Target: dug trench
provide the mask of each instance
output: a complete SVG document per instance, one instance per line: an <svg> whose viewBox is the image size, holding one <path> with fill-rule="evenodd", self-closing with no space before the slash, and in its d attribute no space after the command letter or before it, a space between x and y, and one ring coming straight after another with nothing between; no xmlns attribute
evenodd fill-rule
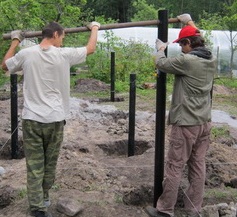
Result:
<svg viewBox="0 0 237 217"><path fill-rule="evenodd" d="M146 217L147 215L144 211L144 206L153 204L154 184L155 119L155 113L148 111L136 111L135 140L135 155L128 157L127 153L128 143L128 111L120 110L112 105L104 105L76 98L71 98L70 116L65 127L64 140L62 145L58 163L55 183L50 193L52 205L49 209L55 217L67 217L56 209L57 203L60 198L70 198L78 202L82 207L81 211L74 216L87 217L133 217L137 216ZM26 191L26 172L24 154L22 148L22 139L20 113L22 106L22 97L19 97L19 159L11 159L10 144L10 99L2 100L0 106L1 117L0 130L0 165L5 171L0 177L0 217L19 217L28 216L28 205ZM206 157L207 171L204 202L203 206L224 203L236 202L236 190L231 182L237 175L236 158L236 139L233 135L236 130L229 127L230 136L222 140L212 139L210 147ZM176 206L178 211L183 206L182 199L184 191L188 184L187 179L187 173L185 169ZM165 153L168 147L168 136L169 130L167 126L165 141Z"/></svg>

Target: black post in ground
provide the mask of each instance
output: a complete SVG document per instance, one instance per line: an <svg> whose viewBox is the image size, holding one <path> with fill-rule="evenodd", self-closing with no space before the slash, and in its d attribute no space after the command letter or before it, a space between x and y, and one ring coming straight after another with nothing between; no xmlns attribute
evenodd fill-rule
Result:
<svg viewBox="0 0 237 217"><path fill-rule="evenodd" d="M130 74L130 89L129 106L129 132L128 137L128 157L130 156L134 156L134 151L135 141L134 136L135 138L135 113L136 95L136 74Z"/></svg>
<svg viewBox="0 0 237 217"><path fill-rule="evenodd" d="M115 100L115 52L113 52L115 51L111 52L111 86L110 90L111 88L110 94L111 92L111 102L114 102Z"/></svg>
<svg viewBox="0 0 237 217"><path fill-rule="evenodd" d="M163 189L162 187L162 183L164 175L164 149L165 143L164 145L165 137L165 125L166 103L166 74L158 70L157 81L156 106L156 121L155 144L155 163L154 186L154 207L156 207L156 204L159 197L162 193ZM161 10L159 11L158 12L158 20L159 18L160 22L158 25L158 38L164 42L167 42L168 38L168 11L166 10Z"/></svg>
<svg viewBox="0 0 237 217"><path fill-rule="evenodd" d="M12 159L17 159L18 157L18 150L19 152L18 143L18 105L17 86L17 74L11 74L10 78L11 82L11 155Z"/></svg>

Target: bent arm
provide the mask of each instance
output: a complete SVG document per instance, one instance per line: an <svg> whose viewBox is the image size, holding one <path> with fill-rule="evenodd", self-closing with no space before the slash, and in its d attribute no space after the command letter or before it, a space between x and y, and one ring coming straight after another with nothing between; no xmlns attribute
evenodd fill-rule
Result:
<svg viewBox="0 0 237 217"><path fill-rule="evenodd" d="M194 22L191 20L187 22L187 25L191 26L197 29L198 29Z"/></svg>
<svg viewBox="0 0 237 217"><path fill-rule="evenodd" d="M91 30L91 34L87 44L86 46L87 50L87 55L94 53L96 49L97 39L98 35L98 31L99 27L95 25L96 26L93 26Z"/></svg>
<svg viewBox="0 0 237 217"><path fill-rule="evenodd" d="M20 41L18 40L12 40L11 44L8 50L3 59L1 66L4 71L7 71L8 69L6 64L6 60L14 56L16 52L16 50L18 46L20 43Z"/></svg>

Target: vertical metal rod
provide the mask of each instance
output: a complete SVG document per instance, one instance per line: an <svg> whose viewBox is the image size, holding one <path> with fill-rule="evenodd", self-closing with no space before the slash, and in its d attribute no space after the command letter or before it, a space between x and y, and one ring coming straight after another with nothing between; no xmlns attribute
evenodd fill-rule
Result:
<svg viewBox="0 0 237 217"><path fill-rule="evenodd" d="M130 74L130 89L129 106L129 132L128 137L128 157L130 156L134 156L134 151L135 141L134 136L135 138L135 113L136 95L136 74Z"/></svg>
<svg viewBox="0 0 237 217"><path fill-rule="evenodd" d="M166 74L158 70L157 81L156 106L156 121L155 144L155 164L154 187L154 207L156 207L156 204L159 197L162 193L163 190L162 185L163 180L164 176L164 153L165 143L164 145L165 137L165 125L166 103ZM168 35L168 11L166 10L161 10L159 11L158 12L158 20L159 18L160 22L158 25L158 38L163 41L167 43ZM167 55L167 51L166 49L166 53Z"/></svg>
<svg viewBox="0 0 237 217"><path fill-rule="evenodd" d="M11 156L13 159L17 159L18 157L18 136L18 106L17 82L17 74L11 74L10 78L11 82Z"/></svg>
<svg viewBox="0 0 237 217"><path fill-rule="evenodd" d="M111 91L111 102L114 102L115 100L115 53L113 50L111 53L111 89L110 87Z"/></svg>

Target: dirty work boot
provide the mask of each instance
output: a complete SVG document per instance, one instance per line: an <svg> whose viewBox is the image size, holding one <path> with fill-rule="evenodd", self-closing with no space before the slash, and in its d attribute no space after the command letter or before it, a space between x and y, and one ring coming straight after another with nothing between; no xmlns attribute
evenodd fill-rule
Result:
<svg viewBox="0 0 237 217"><path fill-rule="evenodd" d="M31 214L32 216L37 217L52 217L52 216L49 212L41 211L35 210L37 211L32 211Z"/></svg>
<svg viewBox="0 0 237 217"><path fill-rule="evenodd" d="M162 212L159 212L156 208L149 206L148 205L145 209L145 212L151 217L172 217L170 215Z"/></svg>

